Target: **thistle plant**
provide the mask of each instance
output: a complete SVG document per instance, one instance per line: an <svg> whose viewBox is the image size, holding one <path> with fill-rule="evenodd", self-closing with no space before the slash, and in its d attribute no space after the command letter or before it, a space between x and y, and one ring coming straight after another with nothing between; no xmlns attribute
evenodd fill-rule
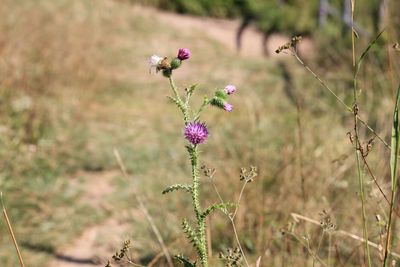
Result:
<svg viewBox="0 0 400 267"><path fill-rule="evenodd" d="M173 72L182 66L183 61L188 60L191 56L190 50L181 47L178 52L177 56L171 60L166 57L162 57L155 55L151 56L149 60L151 67L150 71L155 68L156 72L161 72L169 81L172 92L172 94L169 98L181 112L183 119L183 136L187 141L186 148L190 160L191 168L191 183L185 184L175 184L166 188L162 193L165 194L175 191L182 190L186 192L191 196L195 220L195 222L191 222L185 218L182 221L182 227L184 232L197 253L200 264L204 267L208 267L208 262L206 232L206 218L214 210L219 209L226 213L229 203L217 203L202 209L200 198L200 188L199 177L200 173L199 158L199 147L205 143L209 136L209 131L206 123L201 121L200 117L207 107L213 106L227 112L231 112L234 108L228 101L229 96L235 93L236 89L235 85L228 85L222 88L216 90L213 97L205 97L201 105L197 108L191 107L191 98L198 85L193 85L187 88L182 93L175 84L173 78ZM196 262L191 262L186 258L182 256L176 256L176 259L186 266L196 266Z"/></svg>

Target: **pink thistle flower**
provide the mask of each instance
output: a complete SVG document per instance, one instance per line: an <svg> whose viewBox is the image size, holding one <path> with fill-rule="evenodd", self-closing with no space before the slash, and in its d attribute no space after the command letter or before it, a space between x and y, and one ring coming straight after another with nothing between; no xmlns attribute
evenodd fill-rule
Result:
<svg viewBox="0 0 400 267"><path fill-rule="evenodd" d="M226 94L230 95L234 93L236 91L236 87L233 85L227 85L224 89L224 90L226 93Z"/></svg>
<svg viewBox="0 0 400 267"><path fill-rule="evenodd" d="M184 48L180 48L178 52L177 58L181 60L185 60L190 58L191 54L189 50L190 49Z"/></svg>
<svg viewBox="0 0 400 267"><path fill-rule="evenodd" d="M189 122L184 129L184 135L187 140L194 145L200 144L206 141L207 138L209 133L208 132L206 125L204 123L194 122Z"/></svg>
<svg viewBox="0 0 400 267"><path fill-rule="evenodd" d="M232 105L228 103L224 103L223 105L223 109L226 111L231 112L233 110L233 106Z"/></svg>

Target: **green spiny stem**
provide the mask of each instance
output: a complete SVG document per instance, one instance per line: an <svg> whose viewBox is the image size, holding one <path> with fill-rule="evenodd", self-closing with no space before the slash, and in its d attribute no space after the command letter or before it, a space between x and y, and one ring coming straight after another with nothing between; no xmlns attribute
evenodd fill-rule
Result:
<svg viewBox="0 0 400 267"><path fill-rule="evenodd" d="M199 200L199 174L198 163L197 146L193 145L189 151L191 160L192 170L192 181L193 183L192 188L193 194L192 192L193 203L195 214L198 221L201 219L201 210Z"/></svg>
<svg viewBox="0 0 400 267"><path fill-rule="evenodd" d="M169 79L170 85L174 93L174 95L177 99L179 102L183 102L182 101L178 93L177 88L171 75L168 79Z"/></svg>
<svg viewBox="0 0 400 267"><path fill-rule="evenodd" d="M208 265L207 251L206 246L205 223L205 218L202 217L202 211L200 206L199 193L199 173L198 160L198 156L197 145L193 145L189 151L191 160L192 170L192 179L193 183L192 188L192 199L194 210L196 216L197 222L197 232L198 238L200 242L200 247L198 248L200 260L203 267L207 267Z"/></svg>
<svg viewBox="0 0 400 267"><path fill-rule="evenodd" d="M205 232L206 228L205 219L202 215L202 210L200 205L199 194L199 168L198 151L196 145L191 145L188 149L189 155L191 160L192 172L192 185L191 189L192 201L193 206L197 222L197 231L196 235L200 243L196 245L200 259L200 261L203 267L208 267L208 262L206 234ZM177 105L183 114L185 125L190 121L189 116L189 101L190 95L188 95L184 103L181 98L175 85L172 77L169 77L170 86L174 94L174 98ZM201 113L202 107L199 112ZM204 106L208 103L202 105Z"/></svg>
<svg viewBox="0 0 400 267"><path fill-rule="evenodd" d="M189 111L189 107L187 101L183 102L178 92L178 90L176 86L172 77L171 75L168 79L172 90L173 90L174 96L175 101L176 99L177 104L183 115L184 119L185 125L188 124L189 120L189 114L188 116Z"/></svg>

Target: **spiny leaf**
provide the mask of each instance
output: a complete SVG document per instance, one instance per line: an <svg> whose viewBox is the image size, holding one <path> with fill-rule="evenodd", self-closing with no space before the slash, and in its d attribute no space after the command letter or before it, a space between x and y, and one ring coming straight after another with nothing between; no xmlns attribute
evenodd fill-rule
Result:
<svg viewBox="0 0 400 267"><path fill-rule="evenodd" d="M179 100L171 96L167 96L171 101L177 105L180 105Z"/></svg>
<svg viewBox="0 0 400 267"><path fill-rule="evenodd" d="M228 212L227 208L230 207L234 207L237 205L233 203L218 203L210 206L202 213L202 217L204 218L208 216L211 212L217 209L221 210L224 214L228 214Z"/></svg>
<svg viewBox="0 0 400 267"><path fill-rule="evenodd" d="M185 104L187 108L189 106L189 102L192 95L197 86L197 84L195 84L191 86L190 87L185 89L186 91L186 97Z"/></svg>
<svg viewBox="0 0 400 267"><path fill-rule="evenodd" d="M199 84L195 84L191 86L187 89L187 93L191 95L194 91L198 85Z"/></svg>
<svg viewBox="0 0 400 267"><path fill-rule="evenodd" d="M162 191L162 194L166 194L174 191L180 190L184 190L190 193L192 192L192 187L189 185L179 184L176 184L172 185L168 187Z"/></svg>
<svg viewBox="0 0 400 267"><path fill-rule="evenodd" d="M193 153L194 152L194 148L193 145L187 145L185 146L189 154Z"/></svg>
<svg viewBox="0 0 400 267"><path fill-rule="evenodd" d="M182 227L184 232L189 240L190 244L191 243L198 253L200 255L202 254L200 242L195 232L186 219L183 219L182 222Z"/></svg>
<svg viewBox="0 0 400 267"><path fill-rule="evenodd" d="M195 152L195 145L186 145L186 148L189 154L190 160L192 164L193 166L197 160L197 156Z"/></svg>
<svg viewBox="0 0 400 267"><path fill-rule="evenodd" d="M167 96L179 109L183 111L185 108L182 102L176 98L169 96Z"/></svg>
<svg viewBox="0 0 400 267"><path fill-rule="evenodd" d="M186 267L196 267L196 262L192 263L185 257L181 255L176 255L175 258L178 262L183 263L183 266Z"/></svg>

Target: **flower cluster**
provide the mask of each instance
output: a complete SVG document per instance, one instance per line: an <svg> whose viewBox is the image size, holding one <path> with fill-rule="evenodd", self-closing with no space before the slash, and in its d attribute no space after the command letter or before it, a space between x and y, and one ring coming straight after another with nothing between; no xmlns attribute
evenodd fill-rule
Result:
<svg viewBox="0 0 400 267"><path fill-rule="evenodd" d="M211 99L210 104L217 107L225 110L226 111L230 112L233 110L233 106L227 102L227 100L228 96L232 94L236 91L236 87L233 85L227 85L223 90L221 89L217 90L215 93L214 97Z"/></svg>
<svg viewBox="0 0 400 267"><path fill-rule="evenodd" d="M180 67L182 63L182 61L189 59L191 55L189 49L185 48L180 48L177 57L176 57L170 61L169 61L167 57L163 58L157 55L152 55L149 60L150 68L150 70L155 67L156 71L156 72L161 71L165 77L169 77L172 75L172 71Z"/></svg>
<svg viewBox="0 0 400 267"><path fill-rule="evenodd" d="M152 55L149 59L150 69L155 68L157 72L161 71L164 76L172 80L172 71L180 67L183 61L189 59L191 56L191 52L186 48L180 48L176 57L169 61L167 57L161 57L157 55ZM233 105L227 102L228 97L236 92L236 86L230 84L221 89L217 89L212 99L205 98L203 105L200 110L202 110L205 106L210 105L215 106L228 112L233 111ZM198 122L198 119L194 119L193 122L187 123L184 129L184 136L191 144L196 145L204 143L208 137L209 133L205 124ZM178 94L177 88L173 88L176 95L171 98L181 109L185 107ZM191 86L192 89L187 91L187 96L189 99L195 87L196 86Z"/></svg>

